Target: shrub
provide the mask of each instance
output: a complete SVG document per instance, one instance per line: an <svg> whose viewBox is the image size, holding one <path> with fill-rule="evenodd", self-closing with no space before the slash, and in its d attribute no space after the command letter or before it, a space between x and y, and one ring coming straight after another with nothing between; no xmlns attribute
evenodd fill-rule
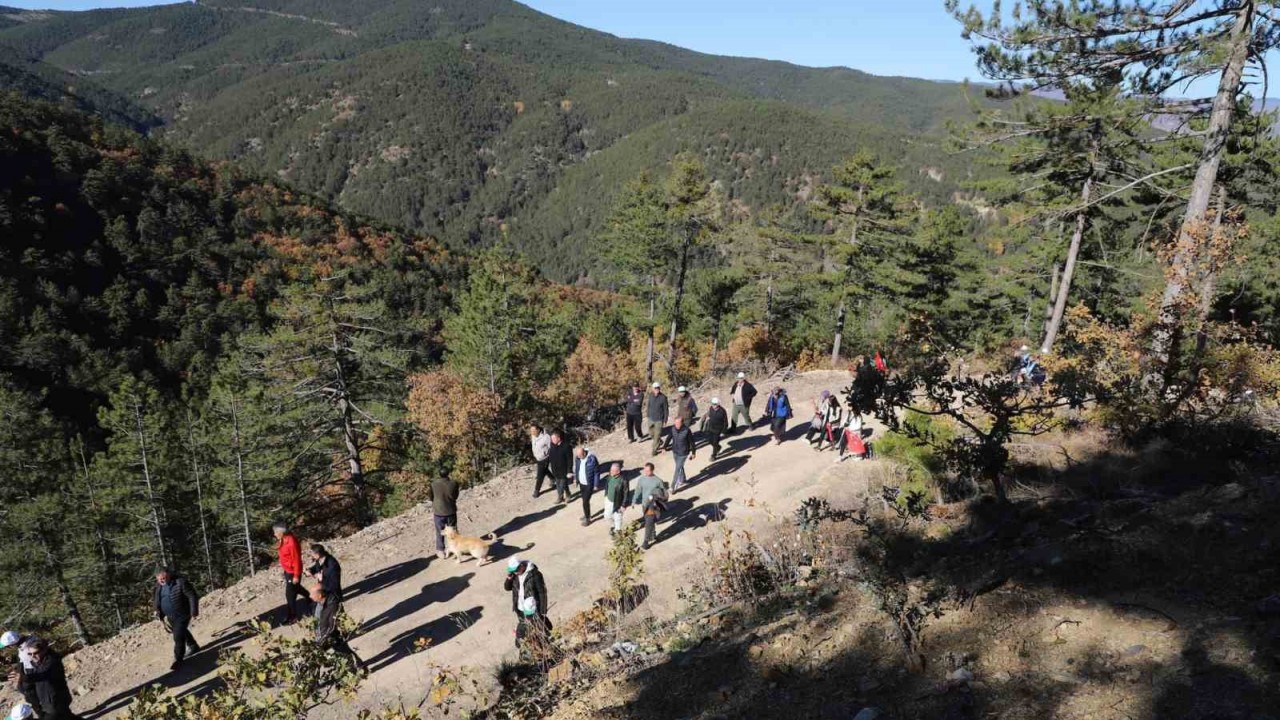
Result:
<svg viewBox="0 0 1280 720"><path fill-rule="evenodd" d="M543 399L569 416L584 416L590 420L598 409L617 404L623 389L637 378L644 371L632 365L632 360L626 353L610 351L583 336L567 360L563 371L542 393Z"/></svg>

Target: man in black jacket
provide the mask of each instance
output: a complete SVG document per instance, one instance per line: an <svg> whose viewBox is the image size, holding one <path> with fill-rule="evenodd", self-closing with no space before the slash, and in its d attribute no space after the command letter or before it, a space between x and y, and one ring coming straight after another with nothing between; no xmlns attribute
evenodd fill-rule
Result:
<svg viewBox="0 0 1280 720"><path fill-rule="evenodd" d="M199 616L198 596L188 582L168 568L158 569L155 575L157 583L153 595L154 607L158 619L166 623L174 641L174 661L170 669L177 671L188 653L193 654L200 651L200 647L189 631L190 622Z"/></svg>
<svg viewBox="0 0 1280 720"><path fill-rule="evenodd" d="M331 555L323 545L312 543L309 547L309 553L312 563L308 569L308 574L319 583L326 596L335 598L338 603L342 603L343 597L341 574L341 566L338 560Z"/></svg>
<svg viewBox="0 0 1280 720"><path fill-rule="evenodd" d="M702 431L705 435L712 449L711 460L716 460L721 449L720 442L724 434L728 429L728 416L725 410L721 405L718 398L711 398L710 406L702 421Z"/></svg>
<svg viewBox="0 0 1280 720"><path fill-rule="evenodd" d="M31 702L41 720L81 720L71 709L72 695L69 689L62 660L43 640L32 638L22 648L32 661L31 669L11 672L9 677L19 692Z"/></svg>
<svg viewBox="0 0 1280 720"><path fill-rule="evenodd" d="M672 484L673 493L688 483L684 467L686 460L696 458L696 442L691 428L685 426L683 418L677 416L673 422L671 433L671 448L675 466Z"/></svg>
<svg viewBox="0 0 1280 720"><path fill-rule="evenodd" d="M515 636L516 646L520 647L523 640L535 629L548 634L552 626L546 615L548 605L546 585L542 575L533 563L513 557L508 561L507 576L504 582L504 588L511 593L512 609L518 619Z"/></svg>
<svg viewBox="0 0 1280 720"><path fill-rule="evenodd" d="M427 489L426 497L432 504L436 544L437 557L441 559L445 558L445 545L442 532L446 525L457 529L457 502L460 491L459 484L447 475L443 475L431 481Z"/></svg>
<svg viewBox="0 0 1280 720"><path fill-rule="evenodd" d="M552 432L550 453L548 457L549 468L556 483L557 497L557 502L565 503L570 492L570 481L573 469L573 463L572 448L566 441L562 432L557 430Z"/></svg>
<svg viewBox="0 0 1280 720"><path fill-rule="evenodd" d="M629 441L633 443L644 439L643 416L645 401L645 395L641 385L635 383L625 395L623 399L627 434Z"/></svg>
<svg viewBox="0 0 1280 720"><path fill-rule="evenodd" d="M749 429L752 425L749 413L751 403L757 393L756 388L746 380L745 373L739 372L736 380L729 393L733 407L731 422L729 427L730 431L736 430L739 416L743 417L745 427Z"/></svg>

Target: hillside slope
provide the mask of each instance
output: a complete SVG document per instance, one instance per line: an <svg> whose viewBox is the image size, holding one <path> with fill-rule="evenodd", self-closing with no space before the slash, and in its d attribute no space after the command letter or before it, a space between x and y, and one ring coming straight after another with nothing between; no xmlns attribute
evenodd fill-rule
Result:
<svg viewBox="0 0 1280 720"><path fill-rule="evenodd" d="M620 167L651 169L682 149L713 152L720 145L770 158L771 179L820 175L850 150L851 143L816 142L817 138L848 137L905 165L905 179L936 202L946 200L966 168L933 143L902 140L933 131L969 110L961 85L880 77L844 68L812 69L769 61L711 56L649 41L625 40L560 21L508 0L362 0L208 0L153 8L65 13L3 13L20 19L0 28L0 43L16 55L84 77L154 112L166 121L165 134L207 156L235 159L257 172L277 175L362 213L440 237L457 246L492 243L506 231L521 250L542 244L543 269L568 280L591 269L571 261L597 226L617 186L599 187L583 199L586 223L571 221L549 198L568 172L606 150ZM715 157L711 171L730 188L733 198L753 207L790 200L784 183L751 182L761 176L730 157ZM666 129L673 119L686 117L700 126L693 137L673 137ZM633 150L625 141L640 132L664 137L651 151ZM930 180L925 165L942 169L943 181ZM778 103L788 108L785 118L772 109Z"/></svg>

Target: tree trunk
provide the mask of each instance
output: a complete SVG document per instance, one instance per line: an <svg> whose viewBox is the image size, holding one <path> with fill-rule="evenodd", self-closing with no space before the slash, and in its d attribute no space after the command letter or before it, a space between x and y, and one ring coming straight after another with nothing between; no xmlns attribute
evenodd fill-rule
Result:
<svg viewBox="0 0 1280 720"><path fill-rule="evenodd" d="M1198 256L1196 236L1204 231L1202 225L1215 186L1244 72L1248 60L1254 25L1255 3L1251 0L1240 4L1230 36L1230 47L1210 115L1204 143L1171 263L1167 273L1166 285L1162 296L1157 326L1153 335L1152 354L1156 362L1153 376L1166 383L1176 369L1171 365L1180 323L1180 307Z"/></svg>
<svg viewBox="0 0 1280 720"><path fill-rule="evenodd" d="M77 437L76 448L88 496L90 510L93 516L93 528L96 548L102 564L103 582L108 588L108 597L115 620L117 630L122 630L124 626L124 616L117 588L117 566L114 551L105 533L101 520L102 509L98 503L92 478L84 451L83 441Z"/></svg>
<svg viewBox="0 0 1280 720"><path fill-rule="evenodd" d="M250 516L244 464L244 452L239 417L238 407L239 400L238 396L233 396L230 407L232 424L232 431L233 449L236 461L236 476L241 512L242 530L244 537L250 575L256 573L256 562L252 539Z"/></svg>
<svg viewBox="0 0 1280 720"><path fill-rule="evenodd" d="M845 303L842 297L838 310L835 332L831 357L831 364L833 369L838 367L841 349L843 330L845 325L846 313Z"/></svg>
<svg viewBox="0 0 1280 720"><path fill-rule="evenodd" d="M765 325L767 336L771 336L772 332L773 304L773 276L771 273L768 277L766 292Z"/></svg>
<svg viewBox="0 0 1280 720"><path fill-rule="evenodd" d="M681 307L685 290L685 286L688 264L688 257L694 234L692 230L686 228L684 240L682 244L680 262L677 278L675 299L673 305L667 362L669 383L677 383L675 365L677 357L676 343L681 319Z"/></svg>
<svg viewBox="0 0 1280 720"><path fill-rule="evenodd" d="M355 426L349 386L343 356L344 352L332 299L326 297L326 304L331 324L331 352L333 364L334 382L333 395L345 450L351 487L354 494L360 516L359 520L363 524L368 520L370 515L365 490L365 485L358 431Z"/></svg>
<svg viewBox="0 0 1280 720"><path fill-rule="evenodd" d="M1048 353L1052 347L1060 328L1065 312L1083 235L1087 222L1087 207L1090 201L1093 181L1091 176L1085 182L1081 192L1082 208L1076 217L1076 221L1060 285L1058 289L1052 317L1041 345L1041 353Z"/></svg>
<svg viewBox="0 0 1280 720"><path fill-rule="evenodd" d="M718 317L713 328L712 338L713 342L711 351L710 368L712 374L716 372L718 350L718 346L721 332L720 327L722 320Z"/></svg>
<svg viewBox="0 0 1280 720"><path fill-rule="evenodd" d="M91 639L77 604L66 581L61 557L55 550L53 544L44 530L38 530L37 535L46 559L46 566L50 576L58 589L60 598L71 624L77 640L85 648L91 644Z"/></svg>
<svg viewBox="0 0 1280 720"><path fill-rule="evenodd" d="M646 352L646 363L648 384L651 386L654 380L655 348L654 324L656 316L656 281L651 276L650 281L649 314L648 334Z"/></svg>
<svg viewBox="0 0 1280 720"><path fill-rule="evenodd" d="M1055 263L1052 270L1050 291L1045 309L1045 315L1042 330L1046 336L1053 317L1060 284L1061 268L1061 264Z"/></svg>
<svg viewBox="0 0 1280 720"><path fill-rule="evenodd" d="M150 516L157 543L157 551L162 566L167 567L171 564L163 534L158 500L156 496L154 484L150 471L146 433L141 405L135 396L134 403L135 421L139 447L142 474L150 512Z"/></svg>
<svg viewBox="0 0 1280 720"><path fill-rule="evenodd" d="M194 432L194 424L188 409L187 419L193 478L197 492L197 508L200 524L201 536L206 564L207 578L210 583L216 583L217 577L212 558L211 543L208 530L203 492L203 485L200 470L196 439Z"/></svg>
<svg viewBox="0 0 1280 720"><path fill-rule="evenodd" d="M1208 342L1208 318L1211 312L1214 298L1216 279L1216 268L1212 266L1212 261L1208 261L1201 277L1199 313L1199 324L1196 336L1196 362L1202 356ZM1216 242L1220 233L1225 211L1225 188L1219 185L1217 195L1216 212L1213 224L1213 240Z"/></svg>

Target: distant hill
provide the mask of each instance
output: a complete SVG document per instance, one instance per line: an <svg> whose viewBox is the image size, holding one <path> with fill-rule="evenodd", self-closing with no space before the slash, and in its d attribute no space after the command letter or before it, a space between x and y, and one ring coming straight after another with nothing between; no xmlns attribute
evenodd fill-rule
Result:
<svg viewBox="0 0 1280 720"><path fill-rule="evenodd" d="M780 62L707 55L656 42L623 39L566 23L507 0L206 0L142 9L46 13L0 10L0 45L33 68L48 67L115 93L125 105L139 105L164 120L164 135L206 156L231 159L337 201L346 208L440 237L458 247L493 243L503 236L535 257L554 278L571 279L592 270L586 251L617 188L632 174L660 165L681 149L703 154L735 200L750 208L788 201L845 155L862 146L903 164L905 181L932 202L947 202L967 167L930 139L949 119L965 116L970 105L961 85L875 76L845 68L807 69ZM556 190L567 183L580 188L570 200Z"/></svg>

